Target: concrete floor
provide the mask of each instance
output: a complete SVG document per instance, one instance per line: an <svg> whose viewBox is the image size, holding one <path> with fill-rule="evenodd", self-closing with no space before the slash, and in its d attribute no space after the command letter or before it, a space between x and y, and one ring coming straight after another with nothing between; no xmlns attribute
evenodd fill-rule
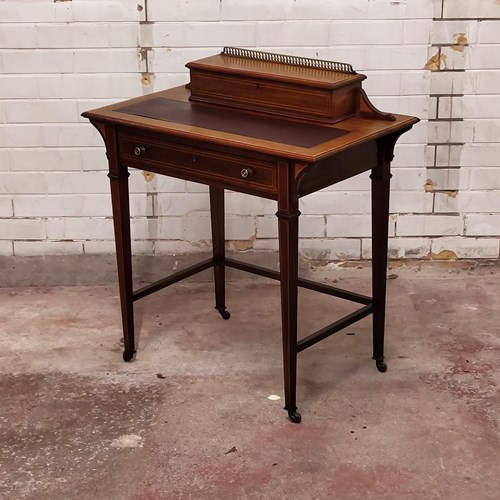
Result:
<svg viewBox="0 0 500 500"><path fill-rule="evenodd" d="M281 400L269 400L270 395L282 396L279 297L278 284L264 280L236 280L228 284L228 308L233 316L226 322L214 311L212 286L207 282L179 284L135 304L139 351L134 362L124 363L121 358L119 307L116 286L0 288L0 498L10 499L216 499L409 499L498 500L500 496L500 265L408 265L390 270L386 352L389 370L382 375L371 360L370 317L299 355L298 405L304 419L299 426L289 422ZM300 291L300 331L302 336L353 310L353 304L307 291ZM369 294L368 270L361 266L316 273L316 278L335 278L338 286Z"/></svg>

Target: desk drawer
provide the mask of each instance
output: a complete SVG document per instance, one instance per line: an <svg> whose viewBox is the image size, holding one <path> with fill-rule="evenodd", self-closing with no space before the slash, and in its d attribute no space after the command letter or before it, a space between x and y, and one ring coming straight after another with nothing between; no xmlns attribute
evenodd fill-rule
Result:
<svg viewBox="0 0 500 500"><path fill-rule="evenodd" d="M226 184L228 188L235 187L250 187L269 192L276 192L276 163L270 162L201 148L140 137L121 136L119 140L119 154L122 162L133 167L200 182Z"/></svg>

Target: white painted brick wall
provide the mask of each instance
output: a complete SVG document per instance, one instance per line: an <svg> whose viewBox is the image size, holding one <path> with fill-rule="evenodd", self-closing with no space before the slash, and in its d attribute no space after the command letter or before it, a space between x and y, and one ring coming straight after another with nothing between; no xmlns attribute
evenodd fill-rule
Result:
<svg viewBox="0 0 500 500"><path fill-rule="evenodd" d="M114 248L106 158L100 135L80 114L84 110L188 82L186 62L218 52L226 44L350 62L369 77L363 84L376 105L383 110L417 115L422 121L399 141L393 166L389 254L395 258L423 258L455 255L460 258L499 258L500 229L500 3L491 0L146 0L0 0L0 255L21 255L113 252ZM190 182L133 172L130 178L133 248L137 254L197 252L209 249L210 225L207 187ZM363 174L302 199L300 229L302 253L310 258L350 259L371 258L369 175ZM227 237L231 248L277 249L276 205L271 201L230 192L226 193ZM447 72L428 67L428 60L437 53L447 57L440 64Z"/></svg>

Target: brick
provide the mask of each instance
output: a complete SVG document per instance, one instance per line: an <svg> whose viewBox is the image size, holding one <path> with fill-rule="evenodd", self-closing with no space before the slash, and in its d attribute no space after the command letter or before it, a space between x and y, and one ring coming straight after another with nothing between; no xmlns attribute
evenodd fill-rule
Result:
<svg viewBox="0 0 500 500"><path fill-rule="evenodd" d="M73 240L96 239L113 239L113 222L111 218L86 218L81 217L77 218L67 218L61 219L59 218L47 219L47 238L55 240Z"/></svg>
<svg viewBox="0 0 500 500"><path fill-rule="evenodd" d="M171 47L193 47L214 46L214 47L227 45L238 46L254 46L256 42L256 31L254 23L240 22L214 22L186 23L156 23L152 28L152 42L153 46L158 47L166 46Z"/></svg>
<svg viewBox="0 0 500 500"><path fill-rule="evenodd" d="M37 38L36 27L32 24L17 24L6 24L2 25L2 29L0 31L0 47L3 49L27 49L36 47Z"/></svg>
<svg viewBox="0 0 500 500"><path fill-rule="evenodd" d="M140 5L144 8L144 0L108 0L104 2L101 0L72 0L72 9L74 21L81 22L87 22L102 21L106 22L113 21L138 21L141 19L140 12L137 6Z"/></svg>
<svg viewBox="0 0 500 500"><path fill-rule="evenodd" d="M428 95L430 91L431 81L431 74L426 71L404 71L401 75L401 95Z"/></svg>
<svg viewBox="0 0 500 500"><path fill-rule="evenodd" d="M85 254L101 254L110 253L115 254L115 242L110 240L102 240L98 241L86 241L82 242L83 249ZM141 240L139 241L131 240L132 255L153 255L155 243L154 241Z"/></svg>
<svg viewBox="0 0 500 500"><path fill-rule="evenodd" d="M202 58L207 57L214 54L214 52L220 51L220 47L216 48L205 48L171 48L154 48L148 52L149 64L149 70L155 73L159 72L168 73L187 73L188 71L185 65L188 61L196 60Z"/></svg>
<svg viewBox="0 0 500 500"><path fill-rule="evenodd" d="M362 173L328 187L323 190L325 191L369 191L371 188L371 182L369 176L369 172L364 172Z"/></svg>
<svg viewBox="0 0 500 500"><path fill-rule="evenodd" d="M433 184L435 190L457 190L461 187L460 184L460 169L456 168L454 169L438 168L430 170L427 171L427 179L431 180Z"/></svg>
<svg viewBox="0 0 500 500"><path fill-rule="evenodd" d="M462 146L448 146L440 145L436 147L436 153L435 157L436 161L436 166L440 167L447 166L460 166L461 162Z"/></svg>
<svg viewBox="0 0 500 500"><path fill-rule="evenodd" d="M431 250L433 254L437 256L444 252L452 252L459 258L498 258L500 254L500 239L453 237L449 238L443 237L445 238L437 238L433 240Z"/></svg>
<svg viewBox="0 0 500 500"><path fill-rule="evenodd" d="M404 24L398 21L380 21L374 24L372 21L335 21L330 24L330 44L335 45L399 45L403 43L403 38Z"/></svg>
<svg viewBox="0 0 500 500"><path fill-rule="evenodd" d="M500 4L486 0L477 0L473 1L469 0L444 0L444 7L443 11L444 17L455 18L487 18L491 17L496 18L500 18Z"/></svg>
<svg viewBox="0 0 500 500"><path fill-rule="evenodd" d="M399 140L399 144L426 144L428 139L428 126L427 122L421 121L413 126L411 130L403 135Z"/></svg>
<svg viewBox="0 0 500 500"><path fill-rule="evenodd" d="M254 217L234 216L228 216L225 221L226 225L226 240L248 240L255 237L256 233L256 222Z"/></svg>
<svg viewBox="0 0 500 500"><path fill-rule="evenodd" d="M242 194L230 192L225 195L226 214L231 215L242 215L246 216L251 215L274 215L277 211L277 203L274 201ZM207 199L207 205L208 203L208 198L205 194L202 198Z"/></svg>
<svg viewBox="0 0 500 500"><path fill-rule="evenodd" d="M276 239L258 239L253 242L252 250L257 251L278 251L279 249L278 240Z"/></svg>
<svg viewBox="0 0 500 500"><path fill-rule="evenodd" d="M421 188L425 183L427 178L425 169L409 168L411 169L394 168L392 171L393 175L391 182L391 189L395 191L416 190Z"/></svg>
<svg viewBox="0 0 500 500"><path fill-rule="evenodd" d="M371 215L336 215L327 217L327 236L329 237L358 238L371 237ZM395 224L395 216L390 216L389 229L389 236L394 236Z"/></svg>
<svg viewBox="0 0 500 500"><path fill-rule="evenodd" d="M428 257L431 249L431 241L427 238L405 238L395 237L388 240L388 257L391 259L420 259ZM362 239L362 259L372 259L372 239Z"/></svg>
<svg viewBox="0 0 500 500"><path fill-rule="evenodd" d="M185 219L185 226L182 240L185 239L188 241L193 242L202 241L200 240L210 241L212 237L211 230L210 217L205 214L198 214L194 213L188 215Z"/></svg>
<svg viewBox="0 0 500 500"><path fill-rule="evenodd" d="M209 201L208 196L201 194L192 194L188 197L183 194L168 194L170 195L158 194L158 215L163 216L179 216L188 214L189 212L202 211L208 212L209 208Z"/></svg>
<svg viewBox="0 0 500 500"><path fill-rule="evenodd" d="M446 213L446 214L458 212L458 200L457 198L460 193L456 191L445 191L443 192L438 192L434 193L434 207L433 212L436 213Z"/></svg>
<svg viewBox="0 0 500 500"><path fill-rule="evenodd" d="M469 188L472 190L500 190L500 166L495 167L485 168L476 168L470 169Z"/></svg>
<svg viewBox="0 0 500 500"><path fill-rule="evenodd" d="M462 166L474 167L477 166L491 166L498 165L498 158L500 158L500 144L464 144L461 161Z"/></svg>
<svg viewBox="0 0 500 500"><path fill-rule="evenodd" d="M276 216L260 216L256 218L256 234L257 238L262 238L266 239L273 238L277 238L278 234L278 220Z"/></svg>
<svg viewBox="0 0 500 500"><path fill-rule="evenodd" d="M465 35L469 43L475 43L477 36L477 21L443 21L439 22L434 22L432 27L431 38L431 43L436 44L451 44L456 43L458 36Z"/></svg>
<svg viewBox="0 0 500 500"><path fill-rule="evenodd" d="M360 259L361 255L361 239L346 239L338 238L333 240L329 239L304 239L299 241L299 253L307 259L327 261Z"/></svg>
<svg viewBox="0 0 500 500"><path fill-rule="evenodd" d="M189 81L189 75L187 72L182 74L176 73L171 74L167 73L156 73L154 78L153 85L153 91L157 91L179 86L187 84Z"/></svg>
<svg viewBox="0 0 500 500"><path fill-rule="evenodd" d="M411 19L427 18L432 18L434 13L434 4L433 0L422 0L418 2L407 2L403 0L375 0L369 3L369 10L370 18L381 19L389 18L394 19L402 19L406 18Z"/></svg>
<svg viewBox="0 0 500 500"><path fill-rule="evenodd" d="M114 73L141 72L146 71L146 62L141 59L138 51L135 47L134 49L87 49L79 50L74 52L74 71L78 73L95 73L93 72Z"/></svg>
<svg viewBox="0 0 500 500"><path fill-rule="evenodd" d="M466 213L471 212L475 213L480 212L489 213L500 212L500 191L464 191L459 194L459 201L458 205L460 212Z"/></svg>
<svg viewBox="0 0 500 500"><path fill-rule="evenodd" d="M497 70L500 66L500 51L498 50L498 46L492 45L479 45L471 47L468 51L469 62L467 67L471 69L488 69Z"/></svg>
<svg viewBox="0 0 500 500"><path fill-rule="evenodd" d="M0 18L3 23L24 23L27 21L40 23L45 22L71 22L73 19L72 5L67 2L43 3L35 2L0 2Z"/></svg>
<svg viewBox="0 0 500 500"><path fill-rule="evenodd" d="M131 220L131 237L136 240L179 240L183 238L184 234L184 222L182 218L166 217L150 217L148 218L135 218Z"/></svg>
<svg viewBox="0 0 500 500"><path fill-rule="evenodd" d="M434 120L438 118L439 98L437 97L430 97L429 104L429 110L428 117L430 120Z"/></svg>
<svg viewBox="0 0 500 500"><path fill-rule="evenodd" d="M314 216L302 215L299 219L299 237L304 238L323 238L325 235L325 220L324 216ZM256 237L262 239L270 239L278 237L278 218L274 216L261 216L256 218Z"/></svg>
<svg viewBox="0 0 500 500"><path fill-rule="evenodd" d="M0 184L0 191L7 192L13 192L27 194L36 194L40 193L55 194L71 194L78 193L82 194L101 193L109 193L109 182L104 172L65 172L57 174L53 173L18 173L8 173L3 175Z"/></svg>
<svg viewBox="0 0 500 500"><path fill-rule="evenodd" d="M500 43L500 21L496 20L494 21L483 21L479 23L478 30L478 43L484 44L493 43Z"/></svg>
<svg viewBox="0 0 500 500"><path fill-rule="evenodd" d="M427 213L432 211L433 198L431 193L426 193L423 189L420 191L395 191L391 192L390 203L390 213Z"/></svg>
<svg viewBox="0 0 500 500"><path fill-rule="evenodd" d="M462 97L450 97L442 96L437 99L438 105L437 118L443 119L456 118L461 118L463 114L462 111Z"/></svg>
<svg viewBox="0 0 500 500"><path fill-rule="evenodd" d="M87 146L102 146L102 138L97 131L88 123L80 124L68 124L64 125L56 124L18 124L0 125L0 147L8 147L12 148L21 147L38 147L42 146L51 147L64 146L62 147Z"/></svg>
<svg viewBox="0 0 500 500"><path fill-rule="evenodd" d="M364 71L367 77L363 84L364 89L370 97L379 96L393 96L401 94L401 83L402 75L401 73L385 72L380 72L371 70L373 71Z"/></svg>
<svg viewBox="0 0 500 500"><path fill-rule="evenodd" d="M500 118L500 95L492 96L463 96L463 118Z"/></svg>
<svg viewBox="0 0 500 500"><path fill-rule="evenodd" d="M19 256L51 255L63 255L83 253L83 247L81 242L67 241L55 241L46 240L42 241L13 241L14 249L14 255Z"/></svg>
<svg viewBox="0 0 500 500"><path fill-rule="evenodd" d="M450 132L449 141L456 143L465 142L463 143L471 142L473 137L473 124L469 121L461 121L457 122L450 122Z"/></svg>
<svg viewBox="0 0 500 500"><path fill-rule="evenodd" d="M140 75L134 74L100 74L84 74L72 75L68 74L58 75L42 75L37 78L37 89L38 97L43 98L63 98L67 99L76 98L80 99L111 98L116 101L121 98L126 98L135 97L141 94L143 89L141 84Z"/></svg>
<svg viewBox="0 0 500 500"><path fill-rule="evenodd" d="M6 99L25 98L33 98L37 96L37 82L31 75L0 75L0 86L2 89L2 98Z"/></svg>
<svg viewBox="0 0 500 500"><path fill-rule="evenodd" d="M189 193L209 193L209 187L210 186L190 181L186 181L186 192Z"/></svg>
<svg viewBox="0 0 500 500"><path fill-rule="evenodd" d="M107 217L111 216L111 196L107 194L105 195L87 195L83 196L65 195L41 196L17 196L14 201L14 212L17 217L31 217L35 216L50 217L60 217L64 216L69 217ZM151 216L153 215L151 198L143 195L132 195L130 197L130 211L132 216Z"/></svg>
<svg viewBox="0 0 500 500"><path fill-rule="evenodd" d="M294 15L294 4L288 0L274 0L270 2L267 0L253 0L250 2L247 0L232 0L229 2L221 2L220 17L223 20L256 20L260 21L277 20L292 19Z"/></svg>
<svg viewBox="0 0 500 500"><path fill-rule="evenodd" d="M404 25L404 30L403 43L408 45L417 44L429 44L431 36L431 29L434 29L434 23L432 23L431 19L425 20L417 20L413 19L410 21L405 21L403 25Z"/></svg>
<svg viewBox="0 0 500 500"><path fill-rule="evenodd" d="M457 50L453 47L443 46L441 49L441 56L443 59L446 70L462 70L466 68L466 65L468 53L468 49L463 50Z"/></svg>
<svg viewBox="0 0 500 500"><path fill-rule="evenodd" d="M0 57L2 61L4 74L35 74L58 73L71 73L75 69L73 52L66 50L40 50L36 51L22 50L0 50Z"/></svg>
<svg viewBox="0 0 500 500"><path fill-rule="evenodd" d="M370 213L371 209L371 202L370 193L360 192L354 192L348 193L331 191L333 192L318 192L301 199L300 211L304 214L315 215L347 213Z"/></svg>
<svg viewBox="0 0 500 500"><path fill-rule="evenodd" d="M13 254L13 242L10 241L0 240L0 256L12 256Z"/></svg>
<svg viewBox="0 0 500 500"><path fill-rule="evenodd" d="M295 0L295 18L300 19L366 19L368 15L368 3L363 0L324 0L320 2L312 2L309 0Z"/></svg>
<svg viewBox="0 0 500 500"><path fill-rule="evenodd" d="M292 55L295 55L307 57L317 57L321 59L331 60L350 63L356 71L365 71L366 69L370 69L366 63L366 48L363 46L353 46L349 47L341 46L326 48L322 51L315 48L297 47L291 51Z"/></svg>
<svg viewBox="0 0 500 500"><path fill-rule="evenodd" d="M471 87L467 89L468 93L483 94L500 94L500 71L494 71L493 70L489 71L473 72L473 83Z"/></svg>
<svg viewBox="0 0 500 500"><path fill-rule="evenodd" d="M211 251L211 242L197 242L193 243L188 241L176 240L171 240L169 241L159 241L155 242L154 249L156 255L162 255L169 254L167 255L185 254L187 253L194 254L202 252L207 252Z"/></svg>
<svg viewBox="0 0 500 500"><path fill-rule="evenodd" d="M215 21L219 19L220 13L220 2L217 0L170 0L166 2L163 0L149 0L147 5L148 9L148 19L155 22L160 21Z"/></svg>
<svg viewBox="0 0 500 500"><path fill-rule="evenodd" d="M474 142L485 143L490 142L497 143L500 135L500 119L486 119L474 120L472 124L474 132L473 139ZM493 114L493 111L489 114Z"/></svg>
<svg viewBox="0 0 500 500"><path fill-rule="evenodd" d="M396 234L399 236L425 236L448 235L459 235L464 233L464 222L462 216L426 215L398 215L396 225Z"/></svg>
<svg viewBox="0 0 500 500"><path fill-rule="evenodd" d="M299 220L299 238L324 238L326 229L325 224L325 216L314 216L302 215Z"/></svg>
<svg viewBox="0 0 500 500"><path fill-rule="evenodd" d="M426 166L425 159L425 152L426 146L422 144L421 145L403 144L397 143L394 154L395 156L391 166L396 167L421 167Z"/></svg>
<svg viewBox="0 0 500 500"><path fill-rule="evenodd" d="M402 46L394 47L390 46L386 47L368 46L366 50L366 56L365 67L368 69L413 69L422 67L427 60L427 45L420 46Z"/></svg>
<svg viewBox="0 0 500 500"><path fill-rule="evenodd" d="M500 236L500 214L469 214L465 216L465 234L468 236Z"/></svg>
<svg viewBox="0 0 500 500"><path fill-rule="evenodd" d="M12 203L12 199L8 197L0 196L0 217L12 217L13 215Z"/></svg>
<svg viewBox="0 0 500 500"><path fill-rule="evenodd" d="M10 153L5 149L0 149L0 171L8 171L10 168L10 158L8 153Z"/></svg>
<svg viewBox="0 0 500 500"><path fill-rule="evenodd" d="M36 31L37 47L42 49L49 48L60 48L109 47L109 24L63 24L51 23L36 26Z"/></svg>
<svg viewBox="0 0 500 500"><path fill-rule="evenodd" d="M426 117L428 113L428 98L424 96L404 96L406 97L392 96L390 97L382 96L380 97L372 97L371 100L376 107L386 112L390 112L402 114L408 114L422 117Z"/></svg>
<svg viewBox="0 0 500 500"><path fill-rule="evenodd" d="M24 219L12 218L10 219L0 219L0 239L7 240L32 240L45 239L47 235L46 230L45 221L41 219Z"/></svg>
<svg viewBox="0 0 500 500"><path fill-rule="evenodd" d="M7 101L3 103L6 123L28 123L32 122L45 123L75 122L78 118L77 111L77 106L75 101L59 100L52 101L52 100L26 100L22 101Z"/></svg>
<svg viewBox="0 0 500 500"><path fill-rule="evenodd" d="M84 254L115 254L116 251L115 242L111 240L99 240L97 241L87 241L81 242ZM152 247L152 242L146 242L149 243Z"/></svg>
<svg viewBox="0 0 500 500"><path fill-rule="evenodd" d="M257 24L256 38L257 46L293 46L298 45L302 46L306 45L313 46L329 45L329 23L317 21L313 22L302 21L298 22L292 21L286 22L263 22Z"/></svg>
<svg viewBox="0 0 500 500"><path fill-rule="evenodd" d="M465 74L461 72L431 72L430 75L431 80L430 83L430 90L431 94L443 94L447 95L454 94L462 94L464 91Z"/></svg>

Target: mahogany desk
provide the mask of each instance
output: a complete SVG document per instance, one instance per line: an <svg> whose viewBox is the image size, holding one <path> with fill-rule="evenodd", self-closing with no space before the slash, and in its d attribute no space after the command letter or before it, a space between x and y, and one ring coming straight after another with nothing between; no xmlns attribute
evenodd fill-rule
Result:
<svg viewBox="0 0 500 500"><path fill-rule="evenodd" d="M296 366L298 353L368 315L373 314L373 358L379 371L387 371L384 359L384 336L390 168L395 142L419 120L413 117L381 113L372 106L361 87L364 76L355 73L349 65L228 48L220 55L187 64L191 71L191 85L163 91L84 113L101 134L106 145L109 166L124 340L123 360L129 361L135 353L133 302L198 272L210 268L214 268L215 306L224 320L230 317L225 304L225 266L280 280L285 403L290 421L301 422L296 404ZM214 257L138 290L133 290L132 277L128 181L128 167L140 169L209 185ZM298 244L299 198L368 170L371 171L373 263L372 270L372 298L298 277ZM224 206L224 188L274 200L277 204L280 271L269 270L225 257ZM297 340L297 293L299 286L362 304L358 310L301 339Z"/></svg>

